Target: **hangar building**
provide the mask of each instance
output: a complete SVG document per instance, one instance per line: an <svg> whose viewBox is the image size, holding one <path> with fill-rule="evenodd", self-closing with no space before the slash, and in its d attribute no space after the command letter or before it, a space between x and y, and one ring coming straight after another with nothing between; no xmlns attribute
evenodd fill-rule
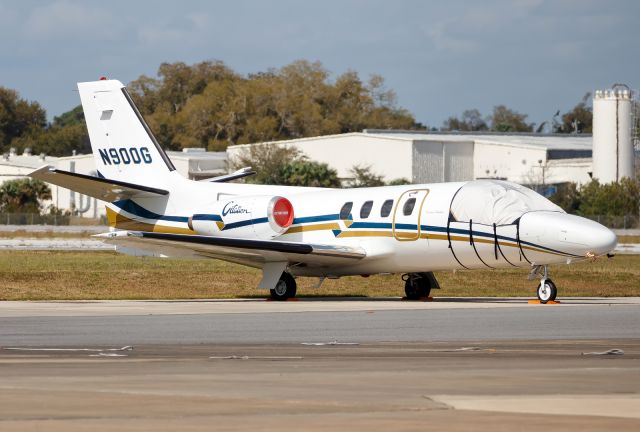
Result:
<svg viewBox="0 0 640 432"><path fill-rule="evenodd" d="M386 181L403 178L415 183L425 183L470 180L484 178L504 179L527 185L545 185L569 182L584 183L589 181L592 170L592 139L590 135L570 135L564 134L548 135L519 133L509 134L485 133L435 132L390 130L365 130L360 133L352 133L264 143L230 146L227 151L230 160L252 145L272 144L295 147L313 160L326 163L337 170L340 179L347 180L353 177L350 171L355 165L370 166L373 172L384 177Z"/></svg>

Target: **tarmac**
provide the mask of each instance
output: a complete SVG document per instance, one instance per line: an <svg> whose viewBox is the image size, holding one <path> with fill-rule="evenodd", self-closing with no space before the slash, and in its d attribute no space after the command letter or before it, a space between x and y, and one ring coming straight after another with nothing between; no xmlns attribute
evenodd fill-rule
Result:
<svg viewBox="0 0 640 432"><path fill-rule="evenodd" d="M287 302L256 300L23 302L0 302L0 430L130 430L134 431L197 430L348 430L352 431L511 430L640 430L640 298L564 298L559 305L529 304L525 298L493 298L437 299L428 303L388 299L303 299Z"/></svg>

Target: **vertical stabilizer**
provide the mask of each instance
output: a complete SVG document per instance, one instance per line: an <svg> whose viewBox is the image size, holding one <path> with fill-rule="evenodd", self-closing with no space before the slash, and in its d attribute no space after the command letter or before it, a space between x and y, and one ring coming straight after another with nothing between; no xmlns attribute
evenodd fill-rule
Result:
<svg viewBox="0 0 640 432"><path fill-rule="evenodd" d="M164 183L169 175L175 168L165 152L161 148L122 83L116 80L102 80L93 82L77 83L86 121L97 170L100 175L106 178L130 183L151 185Z"/></svg>

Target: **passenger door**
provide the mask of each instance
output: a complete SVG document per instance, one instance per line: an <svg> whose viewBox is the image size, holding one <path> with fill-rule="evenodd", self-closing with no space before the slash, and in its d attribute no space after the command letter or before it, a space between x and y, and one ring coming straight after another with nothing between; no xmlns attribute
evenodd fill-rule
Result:
<svg viewBox="0 0 640 432"><path fill-rule="evenodd" d="M421 234L421 220L423 212L423 208L426 198L429 193L429 189L412 189L404 192L399 198L393 211L392 229L393 237L399 241L415 241L419 239Z"/></svg>

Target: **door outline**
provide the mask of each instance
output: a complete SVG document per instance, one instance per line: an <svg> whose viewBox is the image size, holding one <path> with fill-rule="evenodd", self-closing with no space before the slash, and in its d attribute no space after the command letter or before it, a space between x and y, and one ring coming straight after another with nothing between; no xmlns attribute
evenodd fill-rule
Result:
<svg viewBox="0 0 640 432"><path fill-rule="evenodd" d="M415 241L419 239L421 235L421 224L422 210L427 197L430 193L430 189L411 189L403 192L398 199L394 208L392 222L392 236L398 241ZM407 234L411 234L404 232L396 231L396 217L398 209L401 203L404 196L408 194L416 193L418 192L426 192L423 197L419 205L417 223L417 228L415 236L408 237Z"/></svg>

